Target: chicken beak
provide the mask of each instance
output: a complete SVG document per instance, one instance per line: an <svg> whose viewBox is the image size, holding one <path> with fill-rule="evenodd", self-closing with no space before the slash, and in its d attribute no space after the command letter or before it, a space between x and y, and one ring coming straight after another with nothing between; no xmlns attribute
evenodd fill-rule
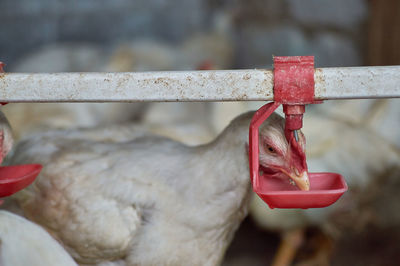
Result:
<svg viewBox="0 0 400 266"><path fill-rule="evenodd" d="M305 171L298 175L294 173L290 175L290 177L295 183L298 188L303 191L309 191L310 187L310 184L308 175L307 171Z"/></svg>

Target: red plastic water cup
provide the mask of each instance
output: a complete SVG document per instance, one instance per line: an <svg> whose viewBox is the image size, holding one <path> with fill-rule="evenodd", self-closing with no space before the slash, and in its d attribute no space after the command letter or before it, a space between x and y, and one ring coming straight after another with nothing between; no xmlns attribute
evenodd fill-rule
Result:
<svg viewBox="0 0 400 266"><path fill-rule="evenodd" d="M25 165L1 166L0 169L0 197L6 197L11 195L21 190L29 185L33 182L40 172L43 166L39 164L29 164Z"/></svg>
<svg viewBox="0 0 400 266"><path fill-rule="evenodd" d="M344 179L340 174L332 173L309 173L310 191L302 191L292 185L287 181L269 176L265 174L261 176L259 174L259 141L258 131L259 127L276 109L281 104L274 102L265 105L258 110L253 117L250 125L249 138L249 152L250 176L254 192L272 208L302 208L302 209L326 207L337 201L347 189L347 185Z"/></svg>

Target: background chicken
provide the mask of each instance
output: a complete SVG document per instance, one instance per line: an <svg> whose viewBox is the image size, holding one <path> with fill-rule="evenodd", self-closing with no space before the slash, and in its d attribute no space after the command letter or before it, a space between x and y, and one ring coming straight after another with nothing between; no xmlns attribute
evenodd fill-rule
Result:
<svg viewBox="0 0 400 266"><path fill-rule="evenodd" d="M11 163L22 163L27 160L45 165L35 184L20 193L16 194L16 198L25 216L42 225L58 239L78 262L84 263L117 262L123 260L129 265L179 264L183 260L194 264L213 265L219 263L241 220L245 217L250 193L248 171L248 163L246 147L249 123L253 113L247 113L235 119L216 140L203 146L189 147L167 139L156 137L137 137L132 140L109 139L100 127L97 132L98 139L88 138L88 130L57 131L38 134L20 142ZM272 145L288 146L283 131L284 120L276 114L261 126L260 149L265 152L261 164L268 169L271 163L285 165L290 154L276 157L267 150L265 140Z"/></svg>
<svg viewBox="0 0 400 266"><path fill-rule="evenodd" d="M27 265L38 266L49 266L53 265L70 266L77 265L69 254L63 249L61 245L48 234L44 229L24 218L2 210L0 212L0 238L1 242L0 251L0 264L3 266L23 266Z"/></svg>

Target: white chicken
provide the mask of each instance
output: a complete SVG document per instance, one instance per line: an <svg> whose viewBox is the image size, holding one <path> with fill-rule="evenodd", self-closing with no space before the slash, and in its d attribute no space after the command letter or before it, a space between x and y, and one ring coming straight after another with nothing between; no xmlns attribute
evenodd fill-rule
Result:
<svg viewBox="0 0 400 266"><path fill-rule="evenodd" d="M3 210L0 210L0 265L5 266L24 266L28 265L35 266L51 266L55 265L66 266L70 266L77 265L70 255L63 249L61 245L48 234L44 229L24 218Z"/></svg>
<svg viewBox="0 0 400 266"><path fill-rule="evenodd" d="M322 115L329 118L355 124L360 125L374 131L377 134L397 147L400 148L400 119L399 121L400 113L400 99L381 99L377 100L354 100L325 102L322 106L324 108L313 108Z"/></svg>
<svg viewBox="0 0 400 266"><path fill-rule="evenodd" d="M236 118L215 141L201 146L189 147L168 139L152 136L139 137L127 131L127 136L110 137L110 130L89 130L51 131L27 138L19 144L12 159L12 163L42 163L44 167L36 182L27 189L16 194L16 199L25 216L40 224L56 237L79 263L96 264L104 263L134 265L215 265L219 263L235 231L246 214L250 193L247 150L248 126L253 113L247 113ZM290 173L295 182L308 182L298 176L303 170L293 168L293 150L285 149L288 144L284 135L284 121L279 115L272 115L262 126L260 132L260 164L268 170L274 163L274 169L281 178L290 178L283 172ZM283 147L284 153L275 153L266 147ZM300 142L305 141L300 134ZM91 137L97 135L96 141Z"/></svg>
<svg viewBox="0 0 400 266"><path fill-rule="evenodd" d="M210 103L152 103L142 118L142 124L154 134L165 136L188 145L197 145L206 143L215 138L217 134L209 122L210 110Z"/></svg>

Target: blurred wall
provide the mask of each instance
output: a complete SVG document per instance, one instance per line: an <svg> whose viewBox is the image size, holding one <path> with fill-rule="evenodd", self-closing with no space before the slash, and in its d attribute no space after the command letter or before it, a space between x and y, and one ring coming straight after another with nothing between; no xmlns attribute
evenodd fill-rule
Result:
<svg viewBox="0 0 400 266"><path fill-rule="evenodd" d="M370 0L370 6L371 14L369 18L368 28L369 32L368 37L368 65L400 65L400 59L400 1L396 0L388 0L384 1L374 0Z"/></svg>
<svg viewBox="0 0 400 266"><path fill-rule="evenodd" d="M105 45L112 44L115 40L139 36L154 36L171 41L179 41L186 35L201 28L206 18L204 1L194 0L134 0L39 0L0 0L0 23L1 27L0 42L0 58L4 61L9 62L15 60L22 54L29 52L47 43L72 41L101 43Z"/></svg>
<svg viewBox="0 0 400 266"><path fill-rule="evenodd" d="M316 66L352 66L365 64L364 56L366 47L366 25L368 14L368 3L364 0L211 0L109 0L0 0L0 59L12 65L13 61L47 43L62 42L84 42L99 43L106 47L121 39L131 39L146 36L156 37L169 42L178 43L191 33L208 30L214 14L223 11L232 15L232 33L234 37L235 63L232 67L243 68L268 66L272 63L271 55L316 55Z"/></svg>
<svg viewBox="0 0 400 266"><path fill-rule="evenodd" d="M239 28L238 32L239 54L238 63L248 68L253 65L272 64L271 54L276 55L316 55L316 66L349 66L362 65L365 46L365 28L368 10L366 1L362 0L288 0L282 1L238 0L238 20Z"/></svg>

